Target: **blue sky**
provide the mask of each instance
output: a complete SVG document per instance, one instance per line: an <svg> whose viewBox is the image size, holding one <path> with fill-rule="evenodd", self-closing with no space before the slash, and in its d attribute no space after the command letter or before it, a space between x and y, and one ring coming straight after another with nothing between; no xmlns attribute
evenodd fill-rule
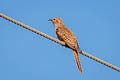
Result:
<svg viewBox="0 0 120 80"><path fill-rule="evenodd" d="M53 25L53 24L47 20L53 17L58 17L62 18L64 23L67 27L71 29L76 36L78 40L79 45L82 50L90 54L110 63L119 67L120 67L120 13L120 9L119 0L85 0L58 0L60 1L54 0L0 0L0 12L19 21L51 36L56 38ZM83 71L82 76L77 68L77 67L71 50L44 38L18 26L1 18L0 19L0 37L1 35L0 42L0 80L114 80L120 80L120 73L99 63L92 60L82 55L79 55L79 59L80 59Z"/></svg>

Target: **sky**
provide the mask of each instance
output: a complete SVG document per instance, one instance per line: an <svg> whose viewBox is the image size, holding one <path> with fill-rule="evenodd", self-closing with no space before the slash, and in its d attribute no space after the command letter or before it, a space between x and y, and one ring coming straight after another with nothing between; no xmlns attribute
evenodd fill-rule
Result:
<svg viewBox="0 0 120 80"><path fill-rule="evenodd" d="M40 31L57 39L54 31L54 27L52 23L47 20L54 17L60 17L63 21L66 26L74 33L77 38L80 48L84 51L90 54L110 63L120 68L120 0L58 0L60 1L54 0L0 0L0 13L4 14L17 20L27 25ZM80 73L75 62L74 57L71 50L53 42L32 32L27 30L4 19L0 18L0 80L120 80L120 72L114 70L106 66L88 58L80 54L79 57L82 67L83 74Z"/></svg>

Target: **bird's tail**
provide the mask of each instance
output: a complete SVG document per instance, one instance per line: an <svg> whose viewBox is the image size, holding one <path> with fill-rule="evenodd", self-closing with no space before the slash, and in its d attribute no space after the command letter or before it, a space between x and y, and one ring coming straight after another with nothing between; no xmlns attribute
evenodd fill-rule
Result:
<svg viewBox="0 0 120 80"><path fill-rule="evenodd" d="M77 64L78 68L80 72L81 74L82 72L82 70L81 65L79 60L78 53L76 51L72 50L73 53Z"/></svg>

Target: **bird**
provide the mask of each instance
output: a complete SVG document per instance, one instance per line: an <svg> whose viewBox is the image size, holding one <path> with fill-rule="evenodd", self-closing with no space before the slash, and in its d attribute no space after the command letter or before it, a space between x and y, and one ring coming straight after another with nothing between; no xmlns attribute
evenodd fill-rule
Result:
<svg viewBox="0 0 120 80"><path fill-rule="evenodd" d="M57 17L55 17L50 19L47 21L51 21L54 25L55 29L55 34L56 32L57 37L59 40L64 42L65 43L65 47L71 48L76 62L78 68L81 74L82 72L82 70L79 58L78 54L79 52L82 53L82 51L79 47L77 40L75 36L71 30L65 26L61 18Z"/></svg>

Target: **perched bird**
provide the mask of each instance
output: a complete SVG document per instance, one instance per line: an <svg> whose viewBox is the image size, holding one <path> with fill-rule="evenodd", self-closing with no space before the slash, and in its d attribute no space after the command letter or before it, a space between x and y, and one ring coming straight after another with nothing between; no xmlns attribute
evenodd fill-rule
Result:
<svg viewBox="0 0 120 80"><path fill-rule="evenodd" d="M80 71L81 74L82 72L81 65L79 60L78 53L81 52L82 52L79 47L78 44L76 37L74 35L71 30L66 27L63 23L61 19L57 17L54 17L54 18L47 20L50 21L54 24L55 30L56 36L57 34L58 39L64 42L65 42L65 46L72 49L73 54L75 58L78 68Z"/></svg>

